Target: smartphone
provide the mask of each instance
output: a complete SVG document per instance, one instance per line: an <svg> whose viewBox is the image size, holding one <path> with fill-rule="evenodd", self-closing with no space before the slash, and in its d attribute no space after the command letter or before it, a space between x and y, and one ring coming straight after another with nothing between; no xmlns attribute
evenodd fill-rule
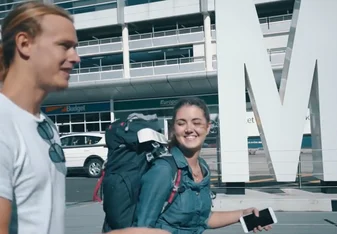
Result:
<svg viewBox="0 0 337 234"><path fill-rule="evenodd" d="M275 214L272 208L270 207L259 211L259 217L256 217L255 214L251 214L241 217L240 220L242 226L245 233L248 233L254 230L254 228L258 227L259 226L263 227L269 225L277 223L277 219Z"/></svg>

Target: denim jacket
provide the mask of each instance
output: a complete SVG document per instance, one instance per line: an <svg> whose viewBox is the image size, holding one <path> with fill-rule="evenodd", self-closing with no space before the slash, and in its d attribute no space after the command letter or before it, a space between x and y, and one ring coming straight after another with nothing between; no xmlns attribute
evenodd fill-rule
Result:
<svg viewBox="0 0 337 234"><path fill-rule="evenodd" d="M162 213L162 209L172 191L173 185L173 173L170 164L164 160L157 160L147 173L142 176L142 186L137 207L136 216L136 226L141 227L154 227L166 230L174 234L199 234L209 227L207 225L211 212L212 202L210 192L210 171L208 165L203 159L199 158L199 162L201 166L204 175L204 179L198 183L194 182L190 168L186 159L183 154L178 148L174 147L171 152L177 164L178 168L182 170L182 177L181 186L185 186L185 191L178 194L171 205Z"/></svg>

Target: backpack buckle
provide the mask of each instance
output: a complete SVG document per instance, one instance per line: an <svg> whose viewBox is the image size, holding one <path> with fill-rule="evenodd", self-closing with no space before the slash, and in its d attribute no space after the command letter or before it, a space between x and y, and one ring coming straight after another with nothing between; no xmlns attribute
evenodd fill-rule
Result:
<svg viewBox="0 0 337 234"><path fill-rule="evenodd" d="M180 190L180 186L175 184L174 185L172 190L175 192L179 192Z"/></svg>
<svg viewBox="0 0 337 234"><path fill-rule="evenodd" d="M161 145L157 142L153 142L152 145L154 148L159 148L160 146Z"/></svg>
<svg viewBox="0 0 337 234"><path fill-rule="evenodd" d="M147 153L146 156L147 161L150 162L154 159L154 157L152 153Z"/></svg>

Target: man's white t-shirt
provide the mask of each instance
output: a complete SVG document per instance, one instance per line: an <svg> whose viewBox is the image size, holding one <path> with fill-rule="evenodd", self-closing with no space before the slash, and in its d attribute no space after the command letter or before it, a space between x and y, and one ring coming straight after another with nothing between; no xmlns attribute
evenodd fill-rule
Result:
<svg viewBox="0 0 337 234"><path fill-rule="evenodd" d="M12 234L64 234L65 204L65 184L66 168L65 163L53 163L49 156L50 141L43 139L39 134L37 130L38 123L45 120L44 114L38 118L19 107L1 93L0 94L0 196L11 201L12 201L12 215L9 233ZM54 134L54 138L51 142L60 144L59 135L53 127Z"/></svg>

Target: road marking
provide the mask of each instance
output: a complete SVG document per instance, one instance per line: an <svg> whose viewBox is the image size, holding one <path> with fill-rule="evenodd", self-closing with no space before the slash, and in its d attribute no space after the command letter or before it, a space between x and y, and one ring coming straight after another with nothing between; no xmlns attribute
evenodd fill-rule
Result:
<svg viewBox="0 0 337 234"><path fill-rule="evenodd" d="M96 204L100 204L98 202L94 202L90 201L92 202L79 202L66 205L67 210L68 209L73 208L84 207L92 205L98 203Z"/></svg>
<svg viewBox="0 0 337 234"><path fill-rule="evenodd" d="M100 178L94 178L80 177L66 177L67 180L97 180Z"/></svg>
<svg viewBox="0 0 337 234"><path fill-rule="evenodd" d="M269 182L274 181L276 182L274 178L264 178L266 179L262 179L252 180L245 183L252 183ZM302 183L320 183L320 180L312 180L310 181L302 181ZM303 178L311 177L314 175L310 174L304 174L300 177ZM209 180L214 181L218 181L218 178L212 178ZM295 182L291 182L289 183L293 183Z"/></svg>

